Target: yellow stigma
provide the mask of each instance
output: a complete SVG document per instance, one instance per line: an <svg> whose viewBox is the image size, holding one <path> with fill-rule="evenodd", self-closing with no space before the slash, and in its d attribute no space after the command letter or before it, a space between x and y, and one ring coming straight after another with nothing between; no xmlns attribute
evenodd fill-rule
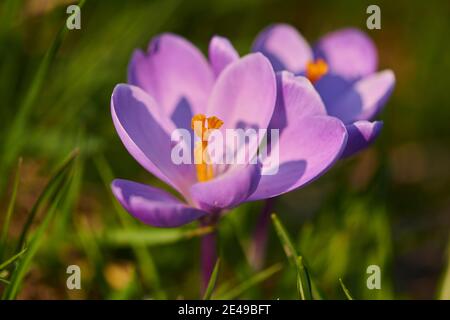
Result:
<svg viewBox="0 0 450 320"><path fill-rule="evenodd" d="M199 182L204 182L213 179L214 175L213 167L207 153L208 141L209 135L212 130L219 129L223 125L223 121L218 118L214 116L208 118L203 114L198 114L192 117L191 125L194 132L201 140L197 142L194 151L194 161L196 165L197 177Z"/></svg>
<svg viewBox="0 0 450 320"><path fill-rule="evenodd" d="M308 62L306 68L306 77L314 84L328 72L328 66L326 62L322 59L316 59L318 60Z"/></svg>

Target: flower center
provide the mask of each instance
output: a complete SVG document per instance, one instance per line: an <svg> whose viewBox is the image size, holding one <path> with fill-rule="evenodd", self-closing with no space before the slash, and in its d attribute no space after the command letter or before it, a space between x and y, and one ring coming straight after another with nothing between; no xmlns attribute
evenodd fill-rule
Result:
<svg viewBox="0 0 450 320"><path fill-rule="evenodd" d="M211 131L218 129L223 125L223 121L218 118L214 116L208 118L203 114L198 114L192 117L191 124L192 128L194 132L200 139L196 144L194 150L194 161L196 165L197 177L199 182L204 182L213 179L214 175L213 166L211 163L207 150L208 146L208 139Z"/></svg>
<svg viewBox="0 0 450 320"><path fill-rule="evenodd" d="M328 66L326 62L322 59L316 59L318 60L308 62L306 68L306 77L314 84L328 72Z"/></svg>

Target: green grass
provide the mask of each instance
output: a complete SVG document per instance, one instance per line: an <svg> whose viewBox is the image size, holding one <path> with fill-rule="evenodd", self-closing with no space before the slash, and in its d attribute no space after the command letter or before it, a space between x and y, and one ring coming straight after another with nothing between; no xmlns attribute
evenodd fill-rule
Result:
<svg viewBox="0 0 450 320"><path fill-rule="evenodd" d="M246 204L225 214L218 227L220 264L215 267L206 295L200 294L199 238L212 230L193 223L182 228L160 229L146 226L132 218L112 196L110 185L113 178L125 178L167 189L165 185L144 171L126 151L114 130L109 109L111 93L115 85L127 81L127 65L134 49L146 49L150 38L161 32L176 32L190 40L206 54L210 37L214 34L228 36L241 54L247 54L256 34L269 23L279 21L294 24L311 43L325 33L346 26L365 28L365 4L354 1L344 4L327 1L301 4L297 1L218 1L140 0L82 1L82 29L70 31L65 28L66 6L60 3L41 12L33 12L27 1L5 0L0 3L0 208L0 295L5 299L28 298L81 299L164 299L168 298L217 299L235 298L250 299L365 299L450 298L450 276L448 248L450 175L448 171L450 134L447 120L450 114L446 75L450 74L449 42L445 41L450 25L447 3L409 3L407 7L382 0L382 29L368 32L378 46L380 69L392 68L398 78L394 94L380 117L385 125L379 140L366 153L341 162L328 173L310 185L277 199L268 239L266 258L262 270L255 270L249 262L251 239L262 203ZM66 267L74 263L82 269L82 291L71 291L66 288ZM367 265L379 265L382 272L382 290L370 290L366 287Z"/></svg>
<svg viewBox="0 0 450 320"><path fill-rule="evenodd" d="M210 300L216 285L217 280L219 272L220 264L220 259L217 259L217 260L212 273L209 281L207 287L203 296L203 300Z"/></svg>
<svg viewBox="0 0 450 320"><path fill-rule="evenodd" d="M276 214L272 214L271 217L278 236L286 255L290 262L292 266L296 267L297 277L297 287L299 298L303 300L311 300L312 298L311 284L310 279L307 268L305 267L304 260L302 256L298 254L285 228L282 224L278 218Z"/></svg>
<svg viewBox="0 0 450 320"><path fill-rule="evenodd" d="M18 248L22 248L12 260L20 258L11 275L10 282L4 291L2 299L10 300L16 298L21 286L28 271L39 248L42 244L48 228L56 212L57 207L63 196L72 174L71 170L73 167L73 161L77 154L73 152L55 174L41 194L30 212L29 218L22 231L18 244ZM44 210L44 218L30 239L25 243L29 227L32 222L36 212L43 207L43 199L47 197L52 199L47 210ZM57 183L57 188L54 187ZM27 247L23 248L24 244Z"/></svg>
<svg viewBox="0 0 450 320"><path fill-rule="evenodd" d="M10 225L12 215L14 210L20 178L21 167L22 163L21 157L18 162L13 185L12 189L12 193L10 197L8 206L6 214L3 222L3 226L0 238L0 261L3 257L6 249L8 233Z"/></svg>

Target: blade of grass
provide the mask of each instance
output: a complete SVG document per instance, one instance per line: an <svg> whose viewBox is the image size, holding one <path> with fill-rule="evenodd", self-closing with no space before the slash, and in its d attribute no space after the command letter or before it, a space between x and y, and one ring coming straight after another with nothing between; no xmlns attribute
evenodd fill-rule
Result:
<svg viewBox="0 0 450 320"><path fill-rule="evenodd" d="M57 194L54 200L48 210L42 222L30 239L27 251L19 262L16 269L13 272L10 281L10 283L3 293L2 299L9 300L15 299L20 289L24 278L30 267L34 257L38 250L44 238L47 229L56 211L56 209L65 192L70 179L69 171L64 177L64 182L56 192Z"/></svg>
<svg viewBox="0 0 450 320"><path fill-rule="evenodd" d="M348 300L353 300L353 298L349 291L344 284L341 278L339 278L339 281L342 289L344 293Z"/></svg>
<svg viewBox="0 0 450 320"><path fill-rule="evenodd" d="M19 263L17 267L14 271L11 278L10 283L4 292L2 299L7 300L11 300L15 299L19 291L22 284L24 278L28 270L31 265L33 258L37 251L43 239L44 233L47 228L51 218L56 210L55 205L52 205L42 223L39 227L36 232L30 240L29 248L28 252Z"/></svg>
<svg viewBox="0 0 450 320"><path fill-rule="evenodd" d="M304 264L303 257L299 256L297 260L297 285L299 296L302 300L310 300L313 298L312 293L311 287L311 283L308 271L305 265Z"/></svg>
<svg viewBox="0 0 450 320"><path fill-rule="evenodd" d="M84 165L84 157L81 153L80 156L74 161L73 166L74 173L69 186L68 185L68 190L67 195L64 200L60 207L57 221L55 221L54 231L52 236L56 246L64 238L69 234L67 230L77 203L80 193L83 179Z"/></svg>
<svg viewBox="0 0 450 320"><path fill-rule="evenodd" d="M25 223L20 236L17 248L17 251L23 247L26 237L38 211L46 201L57 193L65 179L64 178L67 174L67 173L71 168L79 152L76 148L61 165L57 169L52 177L47 184L35 203L31 209L26 222Z"/></svg>
<svg viewBox="0 0 450 320"><path fill-rule="evenodd" d="M288 259L293 266L296 266L298 262L297 259L298 256L295 248L288 234L275 213L274 212L271 216L275 229L277 234L280 239L283 249Z"/></svg>
<svg viewBox="0 0 450 320"><path fill-rule="evenodd" d="M95 270L94 274L98 275L102 273L102 269L105 267L106 261L103 256L101 248L99 246L99 242L98 237L96 233L93 229L88 220L85 216L80 216L74 223L76 238L85 254L88 262L92 265Z"/></svg>
<svg viewBox="0 0 450 320"><path fill-rule="evenodd" d="M116 246L143 245L150 246L154 246L166 244L169 244L202 236L213 232L214 228L210 226L205 227L193 228L188 229L184 228L172 229L159 229L141 228L125 229L109 230L104 236L104 242L109 245Z"/></svg>
<svg viewBox="0 0 450 320"><path fill-rule="evenodd" d="M25 247L24 249L7 260L0 264L0 271L4 269L12 263L14 262L24 254L27 250Z"/></svg>
<svg viewBox="0 0 450 320"><path fill-rule="evenodd" d="M217 260L214 268L209 281L208 284L207 288L203 297L203 300L210 300L216 284L220 266L220 258L217 259Z"/></svg>
<svg viewBox="0 0 450 320"><path fill-rule="evenodd" d="M157 268L151 254L145 246L139 245L133 245L132 249L136 257L139 271L143 278L145 284L154 291L154 295L156 299L167 299L167 295L162 286Z"/></svg>
<svg viewBox="0 0 450 320"><path fill-rule="evenodd" d="M68 30L65 22L58 32L53 42L47 51L40 64L22 101L17 109L18 111L7 131L8 133L5 139L2 152L2 162L0 168L0 176L4 176L11 164L17 156L26 140L22 137L25 131L27 125L27 121L31 112L33 106L38 97L51 64L55 58L56 54L61 46ZM78 4L80 8L84 5L85 0L81 0ZM0 194L2 191L3 185L0 185Z"/></svg>
<svg viewBox="0 0 450 320"><path fill-rule="evenodd" d="M279 238L286 255L292 266L296 267L297 275L297 288L299 293L299 297L303 300L311 300L312 296L310 280L307 270L303 262L303 258L298 255L296 250L285 228L274 212L271 216L276 232Z"/></svg>
<svg viewBox="0 0 450 320"><path fill-rule="evenodd" d="M0 239L0 260L3 259L4 253L5 255L7 237L11 218L14 210L19 183L22 163L22 158L19 158L16 172L13 184L12 194L11 195L3 225L2 232Z"/></svg>
<svg viewBox="0 0 450 320"><path fill-rule="evenodd" d="M282 269L282 264L276 264L256 274L252 277L225 293L221 294L217 293L217 299L227 300L234 299L238 297L243 293L249 289L257 285L262 282L263 282Z"/></svg>

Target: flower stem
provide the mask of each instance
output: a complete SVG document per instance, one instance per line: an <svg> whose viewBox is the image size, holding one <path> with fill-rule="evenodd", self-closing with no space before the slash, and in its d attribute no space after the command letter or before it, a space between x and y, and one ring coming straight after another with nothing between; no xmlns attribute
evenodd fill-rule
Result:
<svg viewBox="0 0 450 320"><path fill-rule="evenodd" d="M217 231L215 228L211 233L204 235L201 240L201 261L202 283L201 290L203 295L207 287L212 273L217 260ZM215 215L207 218L211 219L205 219L201 222L203 226L216 226L218 218L219 217Z"/></svg>
<svg viewBox="0 0 450 320"><path fill-rule="evenodd" d="M270 198L266 200L258 219L253 235L252 241L250 245L249 252L249 259L250 263L255 270L260 270L263 266L267 249L268 233L268 229L270 221L270 215L273 209L275 201L275 198Z"/></svg>

